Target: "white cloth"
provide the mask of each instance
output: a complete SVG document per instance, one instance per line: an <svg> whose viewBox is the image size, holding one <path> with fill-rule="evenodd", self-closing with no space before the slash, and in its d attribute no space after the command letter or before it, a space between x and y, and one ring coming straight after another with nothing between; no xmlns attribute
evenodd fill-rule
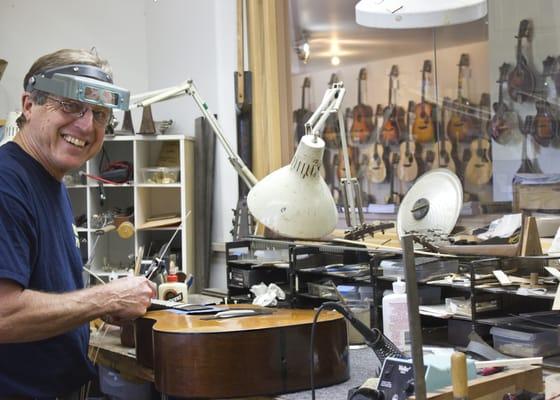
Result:
<svg viewBox="0 0 560 400"><path fill-rule="evenodd" d="M261 282L261 283L257 285L253 285L250 290L255 296L253 303L254 305L267 306L276 306L278 302L277 303L277 299L284 300L286 296L284 291L280 287L273 283L267 285Z"/></svg>

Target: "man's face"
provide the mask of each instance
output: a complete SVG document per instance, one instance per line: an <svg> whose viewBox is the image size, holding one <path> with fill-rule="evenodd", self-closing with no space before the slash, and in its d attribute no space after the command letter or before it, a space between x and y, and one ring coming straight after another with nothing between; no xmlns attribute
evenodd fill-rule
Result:
<svg viewBox="0 0 560 400"><path fill-rule="evenodd" d="M40 105L32 101L29 94L25 93L22 100L24 113L27 122L22 129L22 142L24 149L40 162L55 178L61 180L65 173L82 165L100 150L103 142L106 125L103 121L109 110L103 107L86 105L77 101L50 95L48 95L45 103ZM82 112L69 112L77 109Z"/></svg>

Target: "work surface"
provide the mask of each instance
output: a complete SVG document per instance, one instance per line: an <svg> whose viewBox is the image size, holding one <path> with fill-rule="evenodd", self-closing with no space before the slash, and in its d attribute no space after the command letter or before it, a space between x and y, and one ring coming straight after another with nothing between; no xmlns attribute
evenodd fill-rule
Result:
<svg viewBox="0 0 560 400"><path fill-rule="evenodd" d="M110 326L104 335L105 327L98 333L92 334L90 342L90 357L102 365L117 370L126 378L140 379L153 382L154 378L153 370L141 367L136 361L134 349L124 347L120 344L119 327ZM475 398L494 399L501 399L504 393L508 391L515 391L515 388L525 388L529 390L541 390L542 382L542 370L537 367L532 367L522 371L511 371L497 374L492 377L479 378L473 386L469 389ZM327 387L316 390L316 400L323 400L346 399L348 390L362 384L375 374L379 365L373 352L368 348L363 346L349 349L350 373L350 379L340 384ZM277 400L291 400L312 398L309 390L287 394L279 395L273 398ZM452 400L452 392L448 392L430 396L429 399ZM485 393L497 392L494 396L483 396Z"/></svg>

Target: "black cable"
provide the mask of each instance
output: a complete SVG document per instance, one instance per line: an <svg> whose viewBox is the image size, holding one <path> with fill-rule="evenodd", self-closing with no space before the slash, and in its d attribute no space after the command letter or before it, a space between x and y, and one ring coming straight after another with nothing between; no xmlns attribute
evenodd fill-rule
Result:
<svg viewBox="0 0 560 400"><path fill-rule="evenodd" d="M360 333L365 340L366 344L372 349L382 365L387 357L391 357L403 359L407 357L377 328L372 329L356 318L352 312L344 305L338 302L324 302L316 311L313 321L311 331L310 356L310 381L312 400L315 400L314 375L314 338L317 320L321 311L325 309L337 311Z"/></svg>
<svg viewBox="0 0 560 400"><path fill-rule="evenodd" d="M330 303L326 302L321 305L316 311L314 317L311 329L310 350L310 384L311 390L312 400L315 400L314 365L314 340L316 325L319 315L322 310L326 308L326 305Z"/></svg>

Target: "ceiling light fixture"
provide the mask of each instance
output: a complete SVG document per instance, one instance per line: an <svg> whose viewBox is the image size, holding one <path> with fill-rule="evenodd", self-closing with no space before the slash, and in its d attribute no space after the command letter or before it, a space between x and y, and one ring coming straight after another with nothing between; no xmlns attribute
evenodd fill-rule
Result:
<svg viewBox="0 0 560 400"><path fill-rule="evenodd" d="M306 32L304 33L299 41L296 42L294 48L298 57L299 61L300 60L305 64L307 64L309 60L310 54L310 47Z"/></svg>
<svg viewBox="0 0 560 400"><path fill-rule="evenodd" d="M336 66L338 66L340 63L340 58L337 56L333 56L331 59L331 65Z"/></svg>
<svg viewBox="0 0 560 400"><path fill-rule="evenodd" d="M360 25L377 28L401 29L434 27L459 24L477 20L487 15L487 0L481 0L360 0L355 7L356 22Z"/></svg>

